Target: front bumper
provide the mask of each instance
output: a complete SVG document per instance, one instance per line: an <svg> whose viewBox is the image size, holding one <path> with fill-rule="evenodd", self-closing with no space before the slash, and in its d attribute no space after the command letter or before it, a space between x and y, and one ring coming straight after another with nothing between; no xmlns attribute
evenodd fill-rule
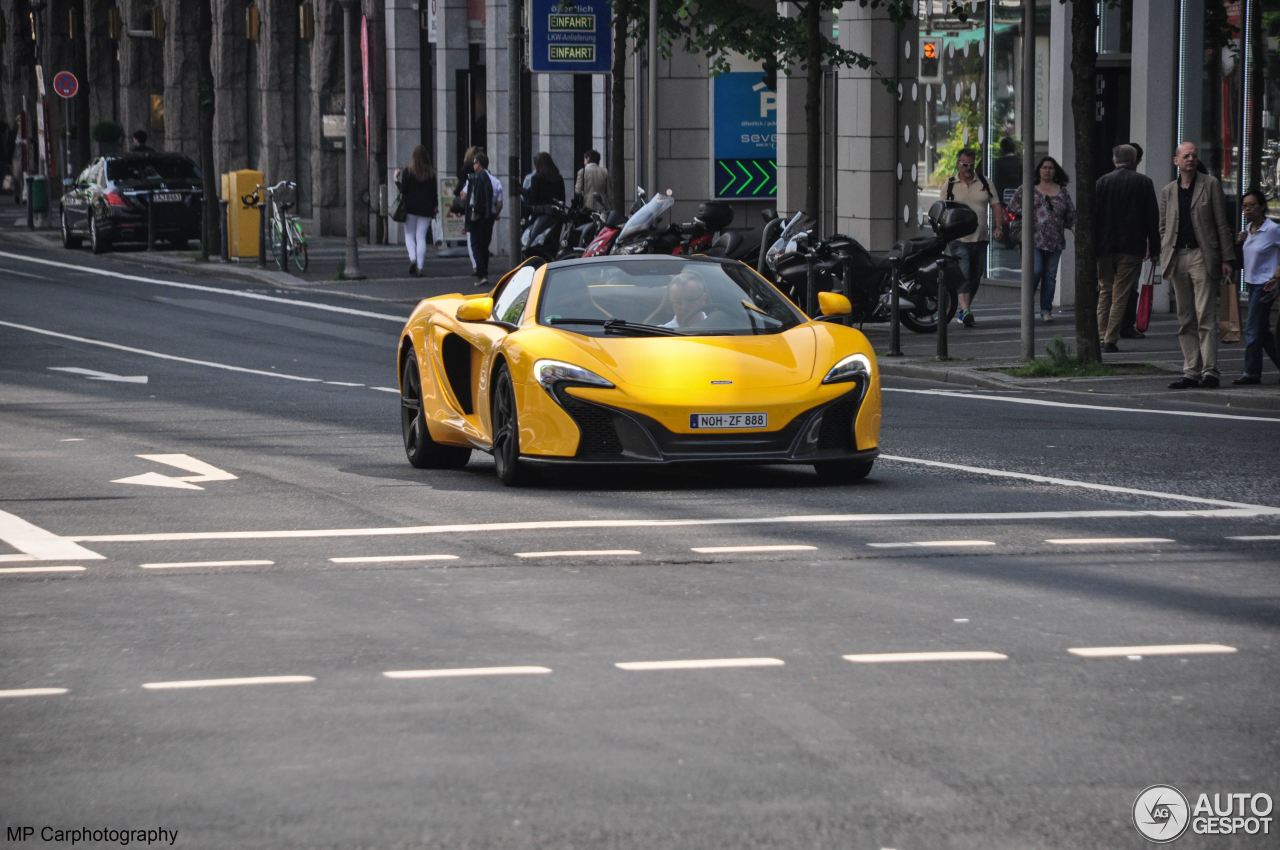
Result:
<svg viewBox="0 0 1280 850"><path fill-rule="evenodd" d="M838 460L870 460L879 455L878 448L858 450L853 425L868 389L866 381L851 382L849 392L800 413L779 431L694 434L674 433L650 416L594 402L566 393L562 387L556 390L556 399L581 432L577 453L571 457L523 456L528 462L554 464L661 464L723 462L746 463L810 463Z"/></svg>

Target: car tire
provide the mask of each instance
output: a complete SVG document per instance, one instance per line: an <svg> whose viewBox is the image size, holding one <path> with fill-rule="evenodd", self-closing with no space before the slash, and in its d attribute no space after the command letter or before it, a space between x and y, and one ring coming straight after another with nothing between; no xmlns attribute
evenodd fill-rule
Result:
<svg viewBox="0 0 1280 850"><path fill-rule="evenodd" d="M873 468L874 460L843 460L839 461L827 461L815 463L814 467L818 476L824 483L833 484L849 484L858 482L866 478Z"/></svg>
<svg viewBox="0 0 1280 850"><path fill-rule="evenodd" d="M471 453L470 448L444 445L435 442L429 433L423 409L420 373L415 355L411 351L404 359L401 376L401 424L406 456L412 466L416 468L447 469L461 469L468 463Z"/></svg>
<svg viewBox="0 0 1280 850"><path fill-rule="evenodd" d="M68 249L78 249L81 244L81 238L72 234L65 209L61 210L61 231L63 246Z"/></svg>
<svg viewBox="0 0 1280 850"><path fill-rule="evenodd" d="M506 486L522 486L531 482L533 478L529 465L520 459L519 423L513 384L508 367L503 363L496 370L493 379L491 418L493 433L492 451L498 478Z"/></svg>
<svg viewBox="0 0 1280 850"><path fill-rule="evenodd" d="M102 254L110 251L111 247L110 238L101 232L96 216L90 211L89 218L89 232L91 249L93 254Z"/></svg>

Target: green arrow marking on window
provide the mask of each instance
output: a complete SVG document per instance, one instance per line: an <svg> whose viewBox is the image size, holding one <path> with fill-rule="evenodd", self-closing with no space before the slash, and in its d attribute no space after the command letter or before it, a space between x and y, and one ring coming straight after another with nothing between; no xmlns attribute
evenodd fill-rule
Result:
<svg viewBox="0 0 1280 850"><path fill-rule="evenodd" d="M764 187L769 181L770 177L758 160L753 164L761 176L761 180L754 194L760 194Z"/></svg>
<svg viewBox="0 0 1280 850"><path fill-rule="evenodd" d="M729 175L729 183L722 187L721 194L728 194L730 190L736 181L737 177L730 168L726 165L724 160L720 160L716 163Z"/></svg>
<svg viewBox="0 0 1280 850"><path fill-rule="evenodd" d="M745 178L736 195L740 197L747 188L749 187L752 180L752 176L744 161L740 160L736 163Z"/></svg>

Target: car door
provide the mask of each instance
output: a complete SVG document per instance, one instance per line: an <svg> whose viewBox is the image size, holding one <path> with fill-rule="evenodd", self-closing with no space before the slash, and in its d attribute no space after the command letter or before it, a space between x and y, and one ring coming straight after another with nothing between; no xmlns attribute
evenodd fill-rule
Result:
<svg viewBox="0 0 1280 850"><path fill-rule="evenodd" d="M64 195L63 204L63 209L66 216L68 228L72 233L81 233L87 231L87 218L86 211L89 205L89 195L90 187L97 169L100 165L100 160L95 160L88 165L77 177L69 191Z"/></svg>

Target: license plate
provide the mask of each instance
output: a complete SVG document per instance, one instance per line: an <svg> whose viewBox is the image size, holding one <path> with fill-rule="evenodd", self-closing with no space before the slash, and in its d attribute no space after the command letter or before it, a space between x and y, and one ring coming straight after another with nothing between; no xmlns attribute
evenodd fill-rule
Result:
<svg viewBox="0 0 1280 850"><path fill-rule="evenodd" d="M690 429L762 429L768 427L768 417L766 413L729 413L711 414L695 413L690 415Z"/></svg>
<svg viewBox="0 0 1280 850"><path fill-rule="evenodd" d="M153 199L155 203L176 203L181 201L181 195L178 193L155 193Z"/></svg>

